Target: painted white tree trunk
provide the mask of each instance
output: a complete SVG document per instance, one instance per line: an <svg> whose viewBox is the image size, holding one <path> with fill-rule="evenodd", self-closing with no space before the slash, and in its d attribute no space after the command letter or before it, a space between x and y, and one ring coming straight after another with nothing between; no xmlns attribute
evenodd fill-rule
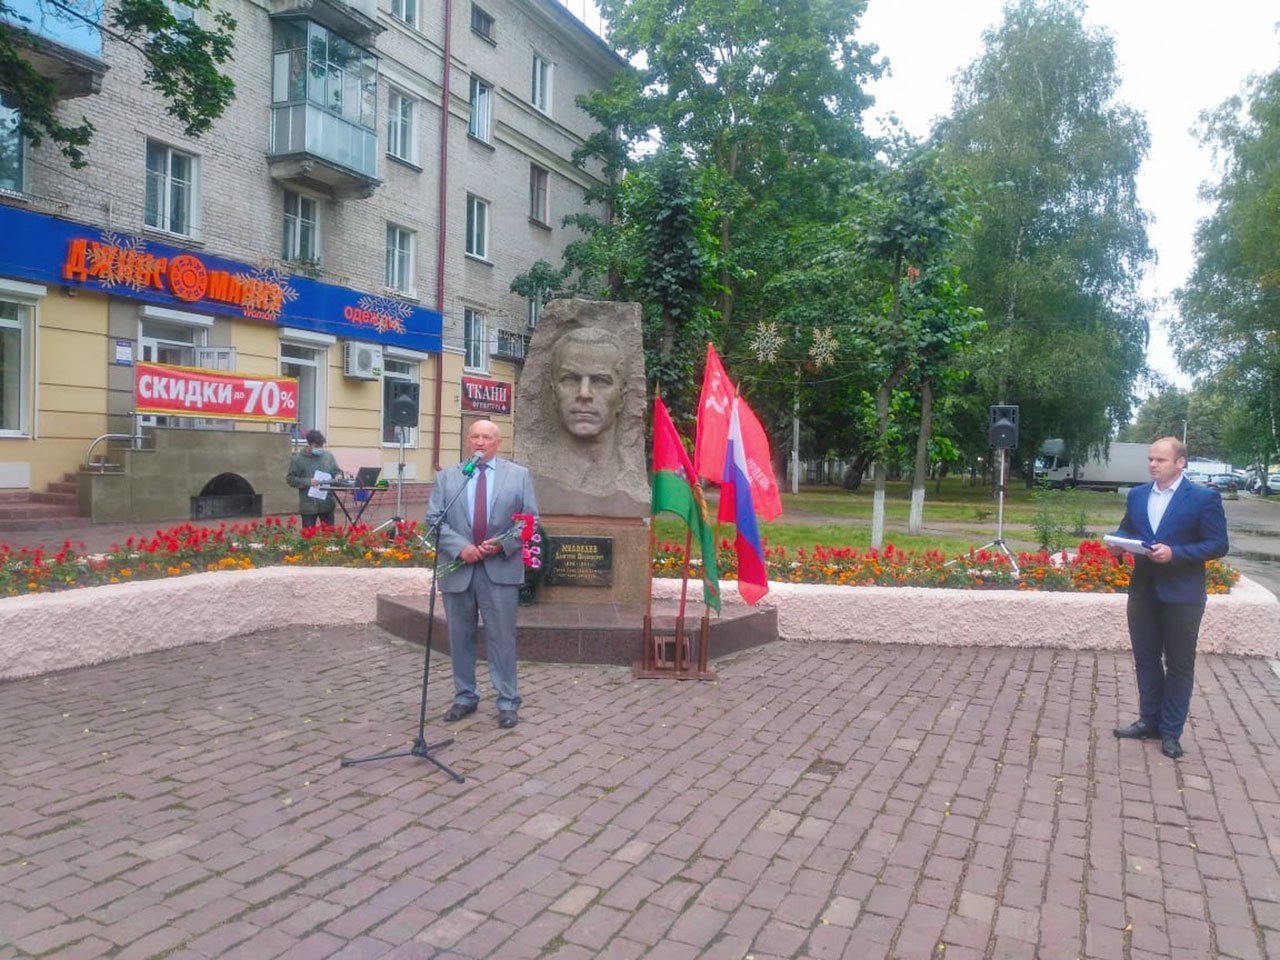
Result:
<svg viewBox="0 0 1280 960"><path fill-rule="evenodd" d="M923 512L925 497L925 489L922 483L921 485L913 486L911 497L908 526L908 531L913 535L918 535L922 532Z"/></svg>
<svg viewBox="0 0 1280 960"><path fill-rule="evenodd" d="M882 548L884 537L885 507L885 492L886 472L882 464L877 463L874 470L875 484L873 499L873 508L871 528L871 546L877 549Z"/></svg>

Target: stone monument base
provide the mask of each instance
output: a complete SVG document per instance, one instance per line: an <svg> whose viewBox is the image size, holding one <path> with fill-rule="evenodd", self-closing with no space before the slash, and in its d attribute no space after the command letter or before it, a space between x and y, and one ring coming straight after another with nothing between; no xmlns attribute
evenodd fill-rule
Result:
<svg viewBox="0 0 1280 960"><path fill-rule="evenodd" d="M549 543L544 550L544 573L537 595L539 603L553 607L564 604L618 604L643 606L650 592L651 570L648 518L581 516L542 514L539 519ZM609 543L610 561L606 584L592 584L597 573L584 561L578 569L565 569L565 564L556 565L556 547L569 543L593 544Z"/></svg>
<svg viewBox="0 0 1280 960"><path fill-rule="evenodd" d="M642 653L644 605L543 603L518 608L518 658L523 661L601 664L631 666ZM726 602L722 615L712 615L709 626L709 657L716 658L774 641L778 638L776 610ZM427 593L397 596L379 595L377 602L377 624L397 636L416 643L424 643L427 635ZM673 633L679 601L654 599L653 612L656 630ZM449 651L447 622L438 596L432 638L433 649L444 654ZM686 633L696 636L703 610L701 603L688 602L686 609ZM478 633L480 658L484 656L482 626Z"/></svg>

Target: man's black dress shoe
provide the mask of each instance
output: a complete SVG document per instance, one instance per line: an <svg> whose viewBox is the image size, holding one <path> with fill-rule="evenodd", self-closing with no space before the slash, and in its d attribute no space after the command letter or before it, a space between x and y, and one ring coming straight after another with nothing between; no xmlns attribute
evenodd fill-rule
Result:
<svg viewBox="0 0 1280 960"><path fill-rule="evenodd" d="M445 722L455 722L467 716L476 712L477 707L474 705L466 705L454 703L444 715L442 719Z"/></svg>
<svg viewBox="0 0 1280 960"><path fill-rule="evenodd" d="M1177 759L1183 756L1184 752L1180 745L1179 738L1175 736L1167 735L1162 738L1162 743L1161 750L1164 755L1172 759Z"/></svg>
<svg viewBox="0 0 1280 960"><path fill-rule="evenodd" d="M498 714L498 726L503 729L508 729L513 728L517 725L518 719L517 711L511 710L501 710Z"/></svg>
<svg viewBox="0 0 1280 960"><path fill-rule="evenodd" d="M1114 729L1113 733L1116 738L1127 739L1157 739L1161 737L1159 730L1141 720L1138 720L1126 726Z"/></svg>

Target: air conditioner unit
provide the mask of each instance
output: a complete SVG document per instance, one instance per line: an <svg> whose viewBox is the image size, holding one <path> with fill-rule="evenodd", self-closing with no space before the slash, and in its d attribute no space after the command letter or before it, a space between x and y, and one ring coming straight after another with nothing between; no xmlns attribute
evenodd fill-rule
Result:
<svg viewBox="0 0 1280 960"><path fill-rule="evenodd" d="M347 341L344 345L344 376L351 379L376 380L381 377L383 370L383 357L381 345Z"/></svg>

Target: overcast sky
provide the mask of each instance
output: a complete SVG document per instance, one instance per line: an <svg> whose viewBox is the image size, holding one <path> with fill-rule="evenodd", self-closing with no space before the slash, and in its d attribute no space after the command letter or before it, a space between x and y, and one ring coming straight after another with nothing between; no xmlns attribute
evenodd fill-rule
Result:
<svg viewBox="0 0 1280 960"><path fill-rule="evenodd" d="M1190 133L1200 111L1217 105L1237 91L1250 73L1267 73L1280 64L1280 42L1275 27L1280 18L1280 4L1273 0L1218 0L1211 4L1171 4L1166 0L1092 0L1085 22L1108 29L1114 35L1122 84L1118 97L1146 114L1153 145L1139 177L1140 203L1155 218L1149 235L1159 258L1142 288L1148 296L1162 299L1148 357L1152 366L1184 387L1191 381L1178 371L1162 326L1176 316L1168 295L1185 281L1193 263L1194 225L1208 210L1197 198L1199 183L1215 177L1211 156ZM878 101L868 126L874 132L881 116L893 112L914 135L925 137L935 119L950 112L953 74L982 53L982 31L1000 22L1003 0L870 0L857 37L864 42L875 42L891 64L892 74L871 88Z"/></svg>
<svg viewBox="0 0 1280 960"><path fill-rule="evenodd" d="M1085 22L1109 30L1115 38L1122 83L1119 98L1145 113L1153 144L1139 178L1140 203L1154 219L1149 235L1158 257L1143 286L1144 293L1158 302L1148 358L1152 367L1185 388L1191 381L1178 370L1163 325L1177 317L1169 295L1185 281L1193 264L1195 224L1208 210L1196 197L1201 182L1216 179L1210 154L1190 132L1201 110L1214 107L1239 90L1250 73L1268 73L1280 64L1279 0L1216 0L1209 4L1174 4L1166 0L1091 0ZM868 130L878 133L880 118L894 112L910 132L923 139L936 119L951 111L953 75L982 52L982 32L1000 22L1004 0L871 0L857 32L859 41L877 44L893 71L870 89L879 101L868 117ZM604 28L593 0L561 0L590 27L600 33Z"/></svg>

